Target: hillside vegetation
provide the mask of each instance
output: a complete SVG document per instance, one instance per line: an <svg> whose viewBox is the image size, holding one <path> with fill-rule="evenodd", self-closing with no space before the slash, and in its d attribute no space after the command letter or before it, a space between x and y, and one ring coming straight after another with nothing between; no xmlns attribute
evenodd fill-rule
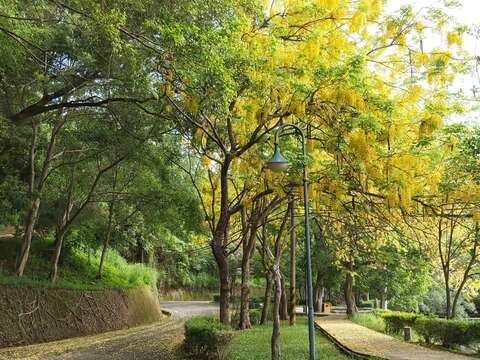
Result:
<svg viewBox="0 0 480 360"><path fill-rule="evenodd" d="M61 278L55 283L49 282L49 250L52 245L52 239L47 239L35 242L35 247L30 260L30 264L24 276L20 278L12 276L5 272L0 272L0 284L14 286L50 287L55 288L92 289L127 288L148 285L156 285L159 273L154 269L146 265L138 263L129 263L114 250L109 251L106 257L102 278L97 277L100 258L99 252L89 252L78 248L69 250L62 259ZM14 254L19 244L13 240L0 241L0 263L7 263L16 258Z"/></svg>

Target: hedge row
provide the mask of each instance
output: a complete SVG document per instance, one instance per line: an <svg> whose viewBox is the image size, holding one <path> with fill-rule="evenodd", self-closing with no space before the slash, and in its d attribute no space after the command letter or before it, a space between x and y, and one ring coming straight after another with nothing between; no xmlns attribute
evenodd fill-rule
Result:
<svg viewBox="0 0 480 360"><path fill-rule="evenodd" d="M359 306L361 308L367 308L374 309L376 306L376 301L374 300L367 300L365 301L360 301Z"/></svg>
<svg viewBox="0 0 480 360"><path fill-rule="evenodd" d="M233 337L233 330L228 326L221 324L216 317L210 316L191 318L185 324L185 350L192 358L204 360L215 359L223 359L225 350Z"/></svg>
<svg viewBox="0 0 480 360"><path fill-rule="evenodd" d="M384 319L386 328L386 332L392 334L397 334L401 333L405 326L412 327L415 322L420 315L415 313L393 312L376 312Z"/></svg>
<svg viewBox="0 0 480 360"><path fill-rule="evenodd" d="M464 320L450 320L428 317L421 314L399 312L387 311L374 311L375 315L384 319L387 333L396 334L400 334L406 326L411 327L428 343L440 343L446 347L450 347L461 345L469 345L480 341L480 321Z"/></svg>
<svg viewBox="0 0 480 360"><path fill-rule="evenodd" d="M415 322L413 326L416 332L424 338L425 342L430 343L440 342L444 347L452 347L456 345L468 345L480 342L480 321L468 320L447 320L441 319L420 317Z"/></svg>

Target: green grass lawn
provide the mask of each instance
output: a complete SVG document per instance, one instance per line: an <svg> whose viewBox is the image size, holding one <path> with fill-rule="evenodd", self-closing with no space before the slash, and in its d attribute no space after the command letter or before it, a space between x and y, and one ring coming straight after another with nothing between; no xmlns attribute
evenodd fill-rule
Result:
<svg viewBox="0 0 480 360"><path fill-rule="evenodd" d="M272 323L262 326L256 326L251 329L239 332L233 340L229 348L227 360L248 360L269 359L271 355L270 343L272 331ZM280 339L281 353L282 360L295 360L308 359L308 330L305 318L298 318L297 326L288 326L288 322L282 323ZM316 336L316 352L318 360L340 360L353 359L345 355L317 331Z"/></svg>

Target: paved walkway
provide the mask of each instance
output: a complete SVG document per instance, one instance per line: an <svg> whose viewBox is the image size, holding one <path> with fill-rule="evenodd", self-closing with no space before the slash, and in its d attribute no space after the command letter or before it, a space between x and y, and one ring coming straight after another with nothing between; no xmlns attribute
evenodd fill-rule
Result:
<svg viewBox="0 0 480 360"><path fill-rule="evenodd" d="M332 315L318 318L316 323L326 335L334 339L341 346L355 353L381 359L396 360L458 360L479 359L477 358L454 354L446 351L436 350L405 342L356 324L347 319L345 315Z"/></svg>
<svg viewBox="0 0 480 360"><path fill-rule="evenodd" d="M207 301L161 301L162 310L166 310L170 311L173 315L178 317L185 318L201 315L209 315L217 313L219 310L219 304Z"/></svg>
<svg viewBox="0 0 480 360"><path fill-rule="evenodd" d="M167 309L174 315L168 320L152 324L90 336L74 338L52 342L20 347L0 349L0 360L139 360L181 360L186 359L180 348L184 338L184 321L188 317L213 313L218 311L218 305L205 302L161 302L162 308Z"/></svg>

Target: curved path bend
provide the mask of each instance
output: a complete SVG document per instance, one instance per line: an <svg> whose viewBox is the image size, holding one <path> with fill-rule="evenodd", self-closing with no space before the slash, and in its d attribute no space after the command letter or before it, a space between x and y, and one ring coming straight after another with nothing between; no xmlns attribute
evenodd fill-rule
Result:
<svg viewBox="0 0 480 360"><path fill-rule="evenodd" d="M90 336L74 338L64 340L21 347L0 349L0 360L105 360L182 360L181 347L184 337L184 323L185 319L193 316L211 314L218 311L218 305L209 302L189 301L187 302L161 302L162 308L171 312L172 316L164 321L148 325Z"/></svg>
<svg viewBox="0 0 480 360"><path fill-rule="evenodd" d="M345 315L334 314L318 318L316 322L317 326L322 332L339 346L355 354L364 356L364 358L371 358L391 360L470 360L479 358L466 356L445 351L437 350L410 343L405 342L356 324L347 319Z"/></svg>

